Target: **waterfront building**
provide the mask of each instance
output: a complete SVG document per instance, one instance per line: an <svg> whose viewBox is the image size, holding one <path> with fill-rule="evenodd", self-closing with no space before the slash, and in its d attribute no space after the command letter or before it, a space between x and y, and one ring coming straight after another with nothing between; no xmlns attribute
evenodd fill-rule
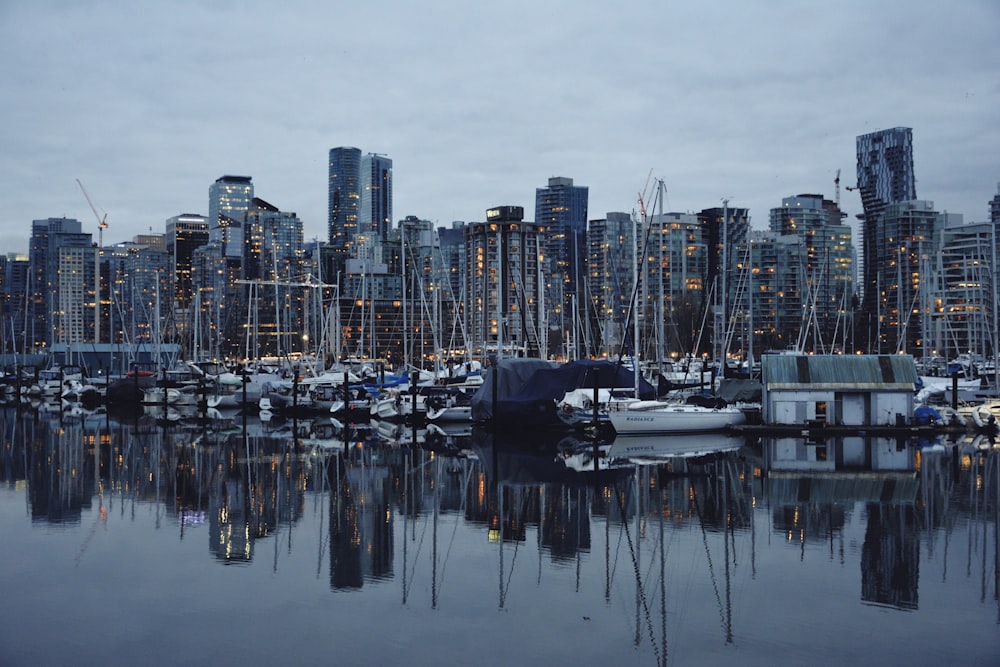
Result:
<svg viewBox="0 0 1000 667"><path fill-rule="evenodd" d="M238 258L241 256L243 243L243 225L245 216L251 205L254 195L254 188L251 177L226 175L216 180L209 190L209 209L208 214L209 240L222 243L226 257Z"/></svg>
<svg viewBox="0 0 1000 667"><path fill-rule="evenodd" d="M595 347L586 341L594 339L585 328L581 329L578 323L591 321L588 305L593 301L587 291L587 229L589 188L574 185L572 178L551 177L546 187L535 189L535 224L539 227L542 237L542 258L545 287L545 305L548 327L552 332L549 349L555 354L568 359L574 359L589 355Z"/></svg>
<svg viewBox="0 0 1000 667"><path fill-rule="evenodd" d="M173 324L177 332L178 339L187 339L192 325L192 315L191 306L194 296L191 275L192 254L195 249L207 243L209 239L209 228L206 216L195 214L180 214L166 220L165 246L169 259L171 279L170 298L173 305Z"/></svg>
<svg viewBox="0 0 1000 667"><path fill-rule="evenodd" d="M877 225L880 231L873 248L874 256L882 259L872 267L866 266L866 273L872 273L878 296L874 299L876 332L873 339L875 352L907 352L919 358L923 355L923 323L921 304L925 303L931 281L929 260L940 251L940 232L947 218L935 211L933 201L914 200L889 204L880 214Z"/></svg>
<svg viewBox="0 0 1000 667"><path fill-rule="evenodd" d="M262 199L255 197L245 217L241 285L242 309L249 314L250 321L245 323L247 334L251 340L251 349L256 350L258 356L284 354L304 351L305 340L306 290L304 277L303 224L294 212L284 212Z"/></svg>
<svg viewBox="0 0 1000 667"><path fill-rule="evenodd" d="M861 196L863 208L862 221L862 258L863 275L860 287L862 294L862 308L872 318L877 317L879 296L879 270L887 255L880 252L879 239L885 236L880 220L888 205L917 199L915 183L912 136L912 128L897 127L858 136L856 142L857 168L857 189Z"/></svg>
<svg viewBox="0 0 1000 667"><path fill-rule="evenodd" d="M853 426L857 427L909 424L913 414L915 389L918 378L913 356L899 354L877 355L821 355L767 354L761 359L763 384L762 413L764 423L775 425Z"/></svg>
<svg viewBox="0 0 1000 667"><path fill-rule="evenodd" d="M465 221L453 221L450 227L439 227L436 232L436 252L434 266L434 284L440 287L440 294L438 300L442 325L440 332L443 347L447 356L453 358L463 357L467 350L465 332L463 328L465 305L467 265L468 257L465 251L464 233Z"/></svg>
<svg viewBox="0 0 1000 667"><path fill-rule="evenodd" d="M28 287L30 280L30 265L28 255L23 253L11 253L4 256L3 285L2 301L0 301L0 309L3 332L0 338L3 342L2 353L24 353L26 341L26 305L28 301Z"/></svg>
<svg viewBox="0 0 1000 667"><path fill-rule="evenodd" d="M605 218L590 221L588 227L588 292L590 296L589 312L593 313L596 320L595 328L598 333L597 356L615 359L624 354L630 356L632 352L623 348L627 340L632 340L626 329L636 275L636 223L630 214L622 212L608 212Z"/></svg>
<svg viewBox="0 0 1000 667"><path fill-rule="evenodd" d="M176 335L169 326L172 304L169 299L171 278L168 253L156 247L134 242L122 242L104 248L102 259L102 271L108 278L110 305L103 328L107 331L107 342L115 344L163 344Z"/></svg>
<svg viewBox="0 0 1000 667"><path fill-rule="evenodd" d="M504 357L512 355L547 358L548 353L545 331L544 305L541 298L543 290L541 236L540 225L523 220L523 206L499 206L486 211L486 221L470 223L465 226L466 250L468 254L466 282L468 296L466 300L465 329L471 353L480 357L496 353L498 349Z"/></svg>
<svg viewBox="0 0 1000 667"><path fill-rule="evenodd" d="M49 218L33 221L31 238L29 244L30 278L28 312L28 339L35 347L51 345L57 342L68 343L93 342L95 283L95 249L92 245L92 235L81 231L81 224L78 220L65 218Z"/></svg>
<svg viewBox="0 0 1000 667"><path fill-rule="evenodd" d="M998 183L998 193L989 201L989 209L990 221L995 224L1000 224L1000 183Z"/></svg>
<svg viewBox="0 0 1000 667"><path fill-rule="evenodd" d="M923 356L942 357L950 361L964 354L983 359L994 359L997 354L997 337L995 303L997 291L997 224L992 222L964 224L960 216L950 215L943 220L940 249L925 260L940 279L935 286L928 286L920 300L920 312L925 324L925 344L922 351Z"/></svg>
<svg viewBox="0 0 1000 667"><path fill-rule="evenodd" d="M245 312L241 320L238 305L239 291L235 276L230 283L230 263L223 253L223 246L219 241L210 242L192 250L191 270L193 293L192 308L198 312L193 314L192 358L202 357L218 359L234 356L251 357L253 352L241 347L242 341L238 335L242 323L246 321Z"/></svg>
<svg viewBox="0 0 1000 667"><path fill-rule="evenodd" d="M803 270L808 254L807 240L801 236L774 231L752 230L746 240L735 248L736 259L737 288L730 306L733 335L728 352L744 360L757 360L765 351L786 350L805 343L800 336L803 320L803 281L807 274Z"/></svg>
<svg viewBox="0 0 1000 667"><path fill-rule="evenodd" d="M383 240L387 239L392 226L392 160L383 154L369 153L360 158L360 202L358 228L359 233L373 234Z"/></svg>
<svg viewBox="0 0 1000 667"><path fill-rule="evenodd" d="M702 227L701 240L706 244L708 255L704 279L704 287L713 305L713 317L706 319L706 323L710 328L701 338L700 346L694 353L700 355L707 353L711 347L714 359L721 359L725 351L725 334L728 317L728 304L732 299L731 290L735 289L733 271L736 261L735 249L746 240L750 228L748 208L728 207L728 201L724 199L723 206L705 209L697 214Z"/></svg>
<svg viewBox="0 0 1000 667"><path fill-rule="evenodd" d="M334 250L333 262L328 270L332 276L344 271L347 258L359 229L358 225L361 202L361 161L362 155L360 149L352 147L339 147L330 149L328 164L328 243Z"/></svg>
<svg viewBox="0 0 1000 667"><path fill-rule="evenodd" d="M769 229L777 234L795 236L801 239L803 251L793 268L799 274L795 284L799 286L801 302L796 309L801 322L797 346L804 351L822 353L835 348L842 351L843 336L851 317L849 313L854 292L853 277L853 249L851 228L842 221L846 216L835 203L817 194L801 194L797 196L782 198L782 206L770 209Z"/></svg>
<svg viewBox="0 0 1000 667"><path fill-rule="evenodd" d="M360 210L360 195L361 153L359 148L349 147L330 148L328 166L328 242L332 247L347 248L358 230L358 218Z"/></svg>
<svg viewBox="0 0 1000 667"><path fill-rule="evenodd" d="M401 347L400 337L402 293L400 287L400 276L390 272L388 262L384 259L385 245L380 239L371 234L357 234L353 240L352 257L347 260L340 282L340 307L339 314L342 337L342 355L358 359L394 361Z"/></svg>
<svg viewBox="0 0 1000 667"><path fill-rule="evenodd" d="M704 235L705 225L697 214L669 212L649 216L640 244L646 250L640 258L641 278L638 299L642 358L662 361L668 356L674 358L692 351L697 341L706 305L707 294L705 289L711 255L710 246Z"/></svg>

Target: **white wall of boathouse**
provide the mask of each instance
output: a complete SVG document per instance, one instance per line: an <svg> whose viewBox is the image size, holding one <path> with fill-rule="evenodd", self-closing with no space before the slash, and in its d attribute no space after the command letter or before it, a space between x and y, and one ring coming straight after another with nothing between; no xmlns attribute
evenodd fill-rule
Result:
<svg viewBox="0 0 1000 667"><path fill-rule="evenodd" d="M854 426L897 425L901 419L908 424L913 413L913 393L904 391L870 391L804 388L777 389L772 387L765 394L763 413L765 423L781 425L802 425L820 423L830 425Z"/></svg>

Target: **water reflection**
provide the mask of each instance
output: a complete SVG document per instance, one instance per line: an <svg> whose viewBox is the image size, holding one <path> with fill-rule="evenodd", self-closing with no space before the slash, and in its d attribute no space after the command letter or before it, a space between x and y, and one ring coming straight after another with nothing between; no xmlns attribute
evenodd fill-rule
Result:
<svg viewBox="0 0 1000 667"><path fill-rule="evenodd" d="M490 545L491 562L476 575L491 579L497 608L507 609L526 551L537 555L537 580L542 580L543 565L574 571L576 592L596 584L586 573L587 562L599 563L601 594L608 605L626 581L631 598L632 642L652 652L660 665L672 654L669 620L684 611L684 558L696 562L718 623L715 638L728 645L739 631L733 572L757 574L758 546L765 542L796 550L800 562L818 557L844 566L860 534L859 603L899 610L920 609L921 557L947 557L950 536L957 521L969 522L964 572L980 577L981 600L997 601L1000 450L987 441L916 443L865 437L842 437L819 441L790 437L750 443L728 437L620 438L610 443L535 434L499 435L463 427L416 429L388 424L344 424L331 420L268 422L242 418L195 425L148 415L117 417L101 414L77 418L9 411L3 414L3 459L0 475L10 488L22 490L32 522L77 525L85 512L126 516L142 504L154 508L156 529L175 529L182 540L193 527L208 524L208 556L228 566L271 557L277 569L279 546L293 550L292 528L303 521L309 501L321 518L317 571L332 592L349 592L398 581L402 604L412 604L417 562L430 573L430 607L437 610L451 549L460 530Z"/></svg>

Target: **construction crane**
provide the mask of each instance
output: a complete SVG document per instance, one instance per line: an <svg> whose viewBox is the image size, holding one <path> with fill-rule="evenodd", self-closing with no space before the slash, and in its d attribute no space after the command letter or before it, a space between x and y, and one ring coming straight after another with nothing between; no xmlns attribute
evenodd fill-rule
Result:
<svg viewBox="0 0 1000 667"><path fill-rule="evenodd" d="M837 209L840 210L840 176L841 170L837 168L836 175L834 180L835 186L835 201Z"/></svg>
<svg viewBox="0 0 1000 667"><path fill-rule="evenodd" d="M81 181L77 177L76 181L94 214L97 219L98 225L98 242L95 253L95 298L94 343L101 343L100 332L100 305L101 301L100 296L100 262L101 250L103 246L103 230L108 227L106 220L108 214L104 213L103 218L98 212Z"/></svg>

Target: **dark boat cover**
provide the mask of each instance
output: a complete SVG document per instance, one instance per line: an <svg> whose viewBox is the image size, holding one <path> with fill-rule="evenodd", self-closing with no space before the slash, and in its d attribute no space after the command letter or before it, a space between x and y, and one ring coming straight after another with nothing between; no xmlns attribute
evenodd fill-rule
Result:
<svg viewBox="0 0 1000 667"><path fill-rule="evenodd" d="M569 391L580 388L614 388L633 388L635 381L632 370L606 361L581 360L558 365L542 360L513 358L500 360L498 365L491 365L484 378L484 382L472 399L472 416L474 421L483 422L492 421L505 427L560 427L566 424L558 417L556 403ZM656 389L640 377L640 399L647 400L655 398ZM494 415L493 376L495 371L497 384L496 416Z"/></svg>

